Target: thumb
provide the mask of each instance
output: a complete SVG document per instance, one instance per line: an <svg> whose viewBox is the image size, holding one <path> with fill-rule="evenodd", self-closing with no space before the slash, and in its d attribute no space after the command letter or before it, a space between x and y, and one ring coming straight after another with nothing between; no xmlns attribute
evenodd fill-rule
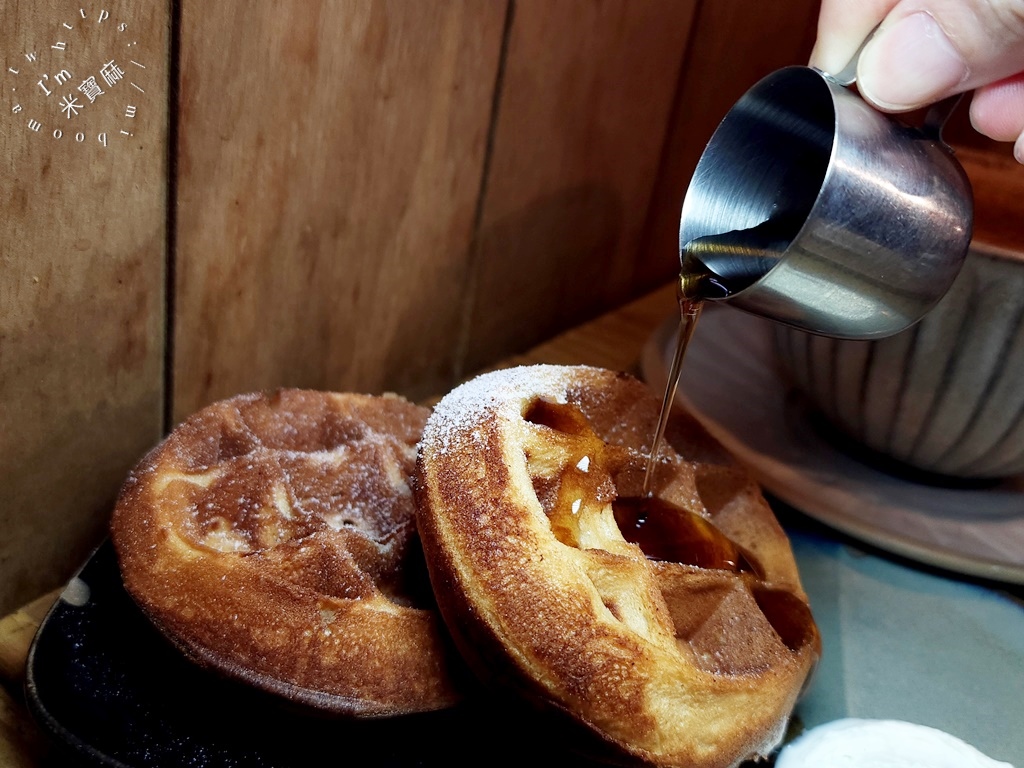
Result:
<svg viewBox="0 0 1024 768"><path fill-rule="evenodd" d="M886 111L905 111L935 102L947 96L994 82L1024 70L1024 0L902 0L888 15L860 56L858 71L858 88L865 98Z"/></svg>

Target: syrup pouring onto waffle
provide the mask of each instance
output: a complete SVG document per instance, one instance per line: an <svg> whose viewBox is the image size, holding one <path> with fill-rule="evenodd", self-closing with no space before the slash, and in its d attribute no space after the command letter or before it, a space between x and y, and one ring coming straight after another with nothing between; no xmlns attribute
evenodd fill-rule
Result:
<svg viewBox="0 0 1024 768"><path fill-rule="evenodd" d="M757 270L767 269L778 260L788 243L786 236L793 224L784 217L776 217L748 230L728 232L723 235L701 237L686 244L682 250L682 269L677 287L680 321L675 350L670 368L657 428L647 462L644 478L643 495L650 496L659 452L677 389L684 357L706 300L724 299L756 280ZM715 257L737 263L741 267L728 279L710 269L705 262L713 262Z"/></svg>
<svg viewBox="0 0 1024 768"><path fill-rule="evenodd" d="M695 169L682 206L680 226L680 330L658 429L653 441L644 484L644 493L651 494L659 449L683 358L706 300L724 300L736 307L808 332L842 339L872 339L893 335L912 325L935 305L952 284L965 259L972 233L973 199L967 176L940 134L959 97L953 97L931 107L920 127L911 127L870 107L853 89L859 52L837 76L810 67L794 66L775 71L753 86L729 111L713 135Z"/></svg>

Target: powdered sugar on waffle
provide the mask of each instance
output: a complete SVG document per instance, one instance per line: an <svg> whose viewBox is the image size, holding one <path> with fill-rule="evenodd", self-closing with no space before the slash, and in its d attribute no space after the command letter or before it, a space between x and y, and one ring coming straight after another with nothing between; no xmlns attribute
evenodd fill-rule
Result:
<svg viewBox="0 0 1024 768"><path fill-rule="evenodd" d="M464 450L467 435L472 436L475 442L483 438L476 430L482 421L505 416L516 417L521 415L525 404L539 396L546 397L563 404L568 402L570 388L590 376L598 377L608 373L596 367L580 366L530 365L498 370L480 375L453 389L437 404L424 430L423 442L430 445L441 455L453 450Z"/></svg>

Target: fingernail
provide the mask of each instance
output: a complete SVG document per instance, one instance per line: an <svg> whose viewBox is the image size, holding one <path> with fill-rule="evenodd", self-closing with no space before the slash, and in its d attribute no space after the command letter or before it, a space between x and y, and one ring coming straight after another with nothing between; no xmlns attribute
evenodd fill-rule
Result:
<svg viewBox="0 0 1024 768"><path fill-rule="evenodd" d="M1024 164L1024 133L1022 133L1020 137L1016 140L1014 147L1014 157L1018 163Z"/></svg>
<svg viewBox="0 0 1024 768"><path fill-rule="evenodd" d="M860 59L858 73L858 87L866 98L881 107L896 110L912 109L932 102L951 93L953 89L968 77L968 68L960 55L932 16L923 12L917 12L881 31L865 48Z"/></svg>

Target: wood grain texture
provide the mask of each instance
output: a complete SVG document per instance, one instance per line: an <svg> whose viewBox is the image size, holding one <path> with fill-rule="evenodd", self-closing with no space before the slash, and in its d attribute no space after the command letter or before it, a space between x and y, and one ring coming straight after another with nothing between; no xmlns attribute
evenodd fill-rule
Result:
<svg viewBox="0 0 1024 768"><path fill-rule="evenodd" d="M0 686L0 766L7 768L29 768L45 764L45 757L48 751L41 732L31 719L15 695Z"/></svg>
<svg viewBox="0 0 1024 768"><path fill-rule="evenodd" d="M104 529L111 502L127 470L160 434L163 377L168 24L169 3L32 1L0 4L3 99L0 168L4 191L0 203L0 528L0 612L61 583L97 542ZM78 86L92 75L106 90L91 103ZM125 75L107 85L99 71L109 60ZM61 109L60 100L70 97L82 108ZM128 104L136 108L131 124L124 117Z"/></svg>
<svg viewBox="0 0 1024 768"><path fill-rule="evenodd" d="M1024 166L1016 162L1007 146L1003 145L996 151L989 149L978 149L965 146L957 146L955 151L972 184L974 197L974 241L994 247L1024 261Z"/></svg>
<svg viewBox="0 0 1024 768"><path fill-rule="evenodd" d="M25 676L25 665L32 641L43 620L63 590L56 590L42 596L0 619L0 682L13 689L21 687Z"/></svg>
<svg viewBox="0 0 1024 768"><path fill-rule="evenodd" d="M540 344L523 354L506 360L505 365L549 363L563 365L590 365L628 372L640 377L641 354L644 345L667 318L678 316L679 310L675 281L624 305L612 313L602 315L576 328L572 328Z"/></svg>
<svg viewBox="0 0 1024 768"><path fill-rule="evenodd" d="M545 0L517 0L511 29L478 240L479 247L472 290L468 294L465 369L472 370L589 318L638 294L636 263L684 53L696 3L673 0L582 0L556 3Z"/></svg>
<svg viewBox="0 0 1024 768"><path fill-rule="evenodd" d="M715 129L735 102L760 79L775 70L791 64L805 64L810 54L816 32L819 0L791 0L785 3L755 3L744 0L702 0L682 76L666 149L646 231L647 239L639 257L637 282L651 286L678 274L678 236L681 207L692 172Z"/></svg>
<svg viewBox="0 0 1024 768"><path fill-rule="evenodd" d="M504 2L332 2L301 0L275 3L183 2L182 29L174 394L175 421L208 402L237 392L284 385L375 392L388 388L415 397L451 382L464 285L505 18Z"/></svg>

